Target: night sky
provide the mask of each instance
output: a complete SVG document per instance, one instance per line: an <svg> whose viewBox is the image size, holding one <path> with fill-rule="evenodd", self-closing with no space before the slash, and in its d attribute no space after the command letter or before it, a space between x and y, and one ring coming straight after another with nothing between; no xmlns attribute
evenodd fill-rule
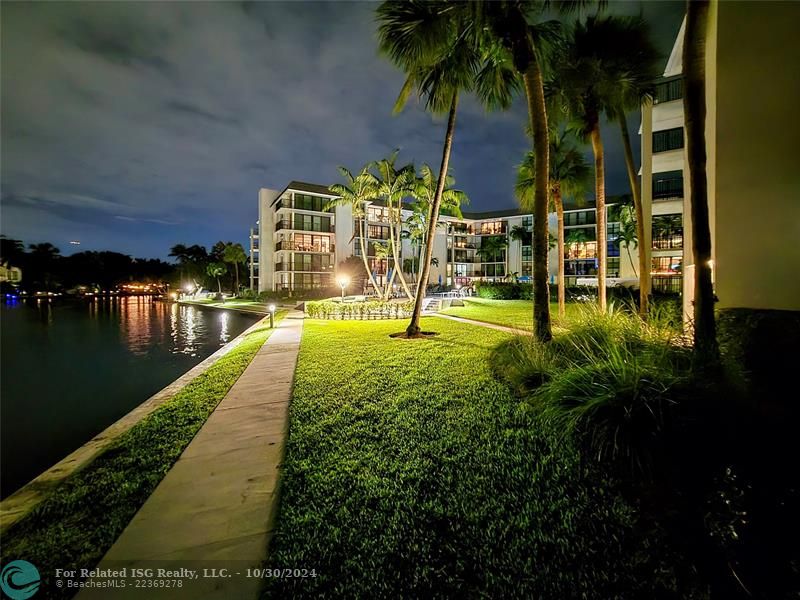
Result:
<svg viewBox="0 0 800 600"><path fill-rule="evenodd" d="M2 142L0 227L3 234L30 242L51 241L66 254L82 250L109 249L144 257L165 257L174 243L211 245L219 239L243 242L256 219L258 187L283 188L292 178L322 184L338 182L337 164L355 169L400 147L400 162L428 162L438 168L445 123L413 103L398 117L390 113L404 76L377 52L373 3L323 3L22 3L2 2ZM523 98L507 113L487 114L469 97L460 106L451 164L458 185L471 197L470 211L513 207L514 168L529 145L523 133L525 110ZM611 13L644 14L666 59L680 25L684 2L612 2ZM627 192L618 129L606 128L607 189L610 194ZM637 153L639 115L631 115L630 124Z"/></svg>

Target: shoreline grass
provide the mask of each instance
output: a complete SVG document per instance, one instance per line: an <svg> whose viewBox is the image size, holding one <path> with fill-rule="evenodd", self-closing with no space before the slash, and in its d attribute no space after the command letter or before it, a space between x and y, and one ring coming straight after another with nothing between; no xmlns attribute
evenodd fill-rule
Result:
<svg viewBox="0 0 800 600"><path fill-rule="evenodd" d="M273 330L265 324L250 331L238 345L156 410L123 434L89 465L69 477L27 515L9 529L3 536L2 563L21 558L35 564L41 573L43 597L70 597L76 590L59 589L51 585L55 568L93 568L116 540L141 506L151 494L216 407L249 364Z"/></svg>
<svg viewBox="0 0 800 600"><path fill-rule="evenodd" d="M264 597L464 597L611 598L622 589L651 598L659 591L642 534L634 531L637 514L598 469L587 470L569 440L536 424L503 382L493 376L490 361L491 350L514 336L466 324L425 318L421 326L440 334L427 340L391 340L388 335L399 330L397 322L306 321L290 411L290 427L281 485L281 502L267 567L314 569L317 577L268 580Z"/></svg>

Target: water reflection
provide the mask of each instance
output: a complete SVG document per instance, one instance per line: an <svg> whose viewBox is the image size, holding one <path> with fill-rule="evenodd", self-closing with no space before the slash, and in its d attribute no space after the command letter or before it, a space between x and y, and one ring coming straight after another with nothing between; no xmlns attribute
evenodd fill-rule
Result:
<svg viewBox="0 0 800 600"><path fill-rule="evenodd" d="M45 298L14 303L2 302L0 334L2 340L0 390L2 418L0 422L0 472L0 495L5 496L62 458L236 336L255 321L250 316L224 313L156 301L150 298L127 297L85 300Z"/></svg>
<svg viewBox="0 0 800 600"><path fill-rule="evenodd" d="M219 319L221 324L220 333L220 343L223 344L227 343L229 341L230 337L228 333L228 312L221 312L219 315Z"/></svg>

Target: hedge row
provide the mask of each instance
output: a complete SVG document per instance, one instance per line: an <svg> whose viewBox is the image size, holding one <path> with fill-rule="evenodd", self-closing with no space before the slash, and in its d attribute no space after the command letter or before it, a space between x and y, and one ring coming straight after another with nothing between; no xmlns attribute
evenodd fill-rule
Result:
<svg viewBox="0 0 800 600"><path fill-rule="evenodd" d="M305 303L305 312L309 318L332 319L352 319L369 320L405 318L410 317L414 307L413 301L407 301L402 303L381 301L374 301L345 303L328 300L322 301L310 301Z"/></svg>
<svg viewBox="0 0 800 600"><path fill-rule="evenodd" d="M532 300L532 283L516 283L500 282L496 283L484 282L477 282L475 286L476 295L481 298L501 300ZM566 289L566 296L568 301L582 301L591 300L597 296L597 288L590 286L571 286ZM628 302L635 300L638 296L638 292L633 292L625 287L607 288L607 298ZM557 300L557 286L549 284L551 301Z"/></svg>

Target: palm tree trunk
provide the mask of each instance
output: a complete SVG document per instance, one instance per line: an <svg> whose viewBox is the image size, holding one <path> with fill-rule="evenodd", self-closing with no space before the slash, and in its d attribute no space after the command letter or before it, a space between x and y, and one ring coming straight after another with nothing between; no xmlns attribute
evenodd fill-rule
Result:
<svg viewBox="0 0 800 600"><path fill-rule="evenodd" d="M592 147L595 160L595 184L597 235L596 240L598 267L597 273L598 295L598 302L600 310L605 312L607 308L606 280L607 264L607 235L604 174L604 150L600 132L599 120L595 116L592 120L593 124L590 133Z"/></svg>
<svg viewBox="0 0 800 600"><path fill-rule="evenodd" d="M629 263L630 263L635 276L639 277L638 276L630 251L630 246L626 244L626 251L629 259ZM645 314L641 316L644 318ZM641 287L641 283L640 281L640 285Z"/></svg>
<svg viewBox="0 0 800 600"><path fill-rule="evenodd" d="M383 301L388 301L391 293L393 283L395 278L397 274L397 267L395 263L395 267L392 270L390 277L387 280L386 287L383 293L382 297ZM387 260L387 269L388 267L388 258Z"/></svg>
<svg viewBox="0 0 800 600"><path fill-rule="evenodd" d="M694 286L694 345L695 355L701 367L715 364L720 356L716 336L711 258L712 245L707 191L705 123L706 111L705 68L705 52L708 14L708 0L696 0L687 3L686 30L683 54L684 75L685 81L684 107L690 194L690 204L693 239L692 249L695 273Z"/></svg>
<svg viewBox="0 0 800 600"><path fill-rule="evenodd" d="M439 171L436 191L430 211L424 256L420 278L417 284L416 293L414 300L414 308L411 319L406 331L408 337L419 335L420 331L419 323L421 314L422 303L429 278L434 240L442 198L447 177L458 103L458 92L452 96L443 150L441 166Z"/></svg>
<svg viewBox="0 0 800 600"><path fill-rule="evenodd" d="M551 321L549 307L548 264L548 209L549 169L549 136L542 75L535 53L531 47L531 58L529 66L523 74L523 78L533 139L533 147L535 154L535 175L532 252L533 264L533 304L534 336L540 341L546 342L552 339Z"/></svg>
<svg viewBox="0 0 800 600"><path fill-rule="evenodd" d="M219 277L216 277L216 278L218 285L218 290L220 295L222 295L221 282Z"/></svg>
<svg viewBox="0 0 800 600"><path fill-rule="evenodd" d="M617 115L622 135L626 167L633 198L636 217L636 224L639 252L639 286L640 298L639 313L642 318L646 320L648 309L648 302L650 287L649 260L650 250L646 244L644 216L639 179L636 171L627 123L624 112L620 110ZM628 247L629 259L630 254Z"/></svg>
<svg viewBox="0 0 800 600"><path fill-rule="evenodd" d="M560 185L555 185L553 197L557 215L557 240L558 262L558 308L559 318L563 320L565 316L565 251L564 228L564 211Z"/></svg>
<svg viewBox="0 0 800 600"><path fill-rule="evenodd" d="M238 295L239 291L239 281L238 266L238 262L234 262L235 270L236 290L234 295Z"/></svg>
<svg viewBox="0 0 800 600"><path fill-rule="evenodd" d="M409 300L413 297L402 273L402 264L400 260L398 249L398 244L402 230L402 217L401 219L402 202L400 199L397 211L397 216L393 218L394 210L393 206L389 208L390 214L390 237L392 253L395 267L393 273L399 270L398 276L402 287ZM398 233L396 242L394 225L397 225Z"/></svg>
<svg viewBox="0 0 800 600"><path fill-rule="evenodd" d="M375 279L369 266L368 256L368 244L366 241L366 235L365 231L366 225L366 217L361 219L359 226L359 241L361 245L361 253L364 265L370 282L375 290L376 294L380 297L382 293Z"/></svg>

